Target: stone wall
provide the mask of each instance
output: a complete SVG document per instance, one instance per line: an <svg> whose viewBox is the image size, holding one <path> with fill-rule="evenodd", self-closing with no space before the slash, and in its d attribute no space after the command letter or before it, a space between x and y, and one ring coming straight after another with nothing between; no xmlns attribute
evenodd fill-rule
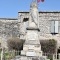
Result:
<svg viewBox="0 0 60 60"><path fill-rule="evenodd" d="M1 37L4 33L5 36L17 35L18 33L18 22L15 18L15 20L9 19L5 19L7 20L3 19L5 20L0 19L0 35Z"/></svg>
<svg viewBox="0 0 60 60"><path fill-rule="evenodd" d="M0 18L0 43L3 43L0 45L5 46L6 45L6 41L10 38L14 36L18 36L19 33L18 28L18 20L13 18ZM5 43L4 44L4 42L5 42Z"/></svg>
<svg viewBox="0 0 60 60"><path fill-rule="evenodd" d="M52 12L39 12L39 25L40 33L39 31L40 36L40 40L43 39L41 40L49 39L53 39L57 40L58 46L59 48L60 44L60 12L59 11L55 12L54 11ZM51 32L51 22L54 21L58 21L58 34L56 34L52 35ZM20 23L23 22L24 17L25 18L29 18L30 17L29 12L19 12L18 18L19 18Z"/></svg>
<svg viewBox="0 0 60 60"><path fill-rule="evenodd" d="M41 12L41 13L39 13L39 16L40 17L39 20L40 22L39 23L40 23L40 29L42 34L43 33L43 34L50 34L51 32L50 30L51 30L51 21L54 21L55 20L55 21L58 21L59 23L60 24L60 13L57 12ZM59 27L59 33L60 33L60 27ZM60 26L60 25L59 25ZM43 33L44 32L44 33Z"/></svg>
<svg viewBox="0 0 60 60"><path fill-rule="evenodd" d="M54 39L57 40L58 43L58 46L60 46L60 12L57 11L57 12L39 12L39 29L40 29L39 35L40 34L40 41L42 39L42 40L45 40L45 39ZM18 12L18 18L16 19L16 18L0 18L0 37L5 37L4 39L6 40L6 39L8 39L9 37L11 37L11 36L17 36L20 37L20 34L21 34L20 32L22 32L23 31L24 32L24 29L25 29L23 23L24 18L30 18L30 15L29 12ZM55 20L55 21L58 21L58 29L59 29L59 31L58 34L53 35L51 34L51 21L54 21ZM21 26L23 26L21 27ZM7 38L5 39L5 38ZM22 27L23 27L23 28ZM24 34L24 33L23 33Z"/></svg>

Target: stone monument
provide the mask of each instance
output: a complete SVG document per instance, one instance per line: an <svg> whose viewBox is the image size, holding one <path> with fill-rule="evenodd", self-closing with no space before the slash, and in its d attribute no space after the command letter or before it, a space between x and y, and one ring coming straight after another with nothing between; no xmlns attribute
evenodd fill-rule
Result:
<svg viewBox="0 0 60 60"><path fill-rule="evenodd" d="M37 28L39 28L39 17L38 12L38 8L36 0L35 0L31 3L30 8L30 17L29 24L29 28L31 26L32 27L33 26Z"/></svg>
<svg viewBox="0 0 60 60"><path fill-rule="evenodd" d="M29 26L26 28L27 32L25 38L26 40L24 44L23 49L21 52L22 55L31 56L42 56L41 45L40 44L39 37L39 33L40 29L39 31L38 18L38 12L37 3L34 1L33 1L30 7L30 13Z"/></svg>
<svg viewBox="0 0 60 60"><path fill-rule="evenodd" d="M38 16L38 7L37 7L37 3L36 0L33 1L30 7L30 17L29 17L29 24L28 24L28 27L26 28L27 31L25 36L25 42L23 46L23 50L21 51L21 60L24 60L25 59L25 60L35 60L35 58L39 60L46 60L46 56L42 56L41 45L40 45L40 41L39 41L39 31L41 31L39 30L39 18L38 18L39 16ZM33 57L33 58L32 58ZM34 57L35 57L35 58ZM37 58L36 57L37 57ZM38 58L39 57L39 58Z"/></svg>

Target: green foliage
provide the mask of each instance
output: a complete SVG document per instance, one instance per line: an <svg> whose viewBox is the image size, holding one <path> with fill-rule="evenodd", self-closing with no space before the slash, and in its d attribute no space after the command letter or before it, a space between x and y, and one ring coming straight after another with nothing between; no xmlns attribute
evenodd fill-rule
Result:
<svg viewBox="0 0 60 60"><path fill-rule="evenodd" d="M48 59L53 60L53 55L51 54L49 54L47 55Z"/></svg>
<svg viewBox="0 0 60 60"><path fill-rule="evenodd" d="M51 54L55 53L56 49L56 45L57 43L54 39L51 39L47 40L42 40L40 41L42 50L44 53L51 53Z"/></svg>
<svg viewBox="0 0 60 60"><path fill-rule="evenodd" d="M16 37L12 37L14 38L11 38L7 41L8 47L10 50L22 50L23 46L24 40L20 40L20 39Z"/></svg>
<svg viewBox="0 0 60 60"><path fill-rule="evenodd" d="M50 40L42 40L40 41L41 45L41 48L44 54L45 52L47 56L50 60L52 60L53 56L53 55L56 51L56 49L57 41L53 39L48 39Z"/></svg>

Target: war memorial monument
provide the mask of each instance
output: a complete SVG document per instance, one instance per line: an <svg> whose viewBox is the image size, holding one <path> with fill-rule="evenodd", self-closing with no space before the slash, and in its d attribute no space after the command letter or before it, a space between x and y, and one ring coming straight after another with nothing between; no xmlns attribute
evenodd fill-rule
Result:
<svg viewBox="0 0 60 60"><path fill-rule="evenodd" d="M39 40L39 31L40 33L39 24L39 20L38 7L36 1L37 0L35 0L31 3L30 8L30 10L29 15L30 15L27 28L26 29L27 31L25 35L25 40L26 38L24 45L23 46L23 50L21 51L21 55L22 55L20 59L23 60L48 60L46 56L42 56L41 46Z"/></svg>
<svg viewBox="0 0 60 60"><path fill-rule="evenodd" d="M32 0L32 3L30 5L30 11L28 12L24 11L26 12L22 11L18 12L18 18L0 18L0 39L2 42L0 44L2 47L7 48L7 42L6 42L9 38L16 37L21 38L19 39L25 40L25 42L23 46L23 50L21 50L21 53L20 60L50 60L46 58L48 57L47 56L43 56L43 50L42 52L41 47L40 40L44 40L55 39L57 42L57 46L56 51L57 49L56 53L60 53L60 11L38 11L38 5L36 1L38 0Z"/></svg>

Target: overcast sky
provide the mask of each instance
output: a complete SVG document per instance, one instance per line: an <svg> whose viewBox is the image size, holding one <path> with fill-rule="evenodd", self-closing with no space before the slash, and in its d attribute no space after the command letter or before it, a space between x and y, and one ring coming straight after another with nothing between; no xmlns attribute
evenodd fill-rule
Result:
<svg viewBox="0 0 60 60"><path fill-rule="evenodd" d="M30 2L31 4L32 0L0 0L0 18L13 18L18 17L18 11L29 11L30 7ZM41 11L60 11L60 0L46 0L42 3L41 1L38 6L40 12Z"/></svg>

